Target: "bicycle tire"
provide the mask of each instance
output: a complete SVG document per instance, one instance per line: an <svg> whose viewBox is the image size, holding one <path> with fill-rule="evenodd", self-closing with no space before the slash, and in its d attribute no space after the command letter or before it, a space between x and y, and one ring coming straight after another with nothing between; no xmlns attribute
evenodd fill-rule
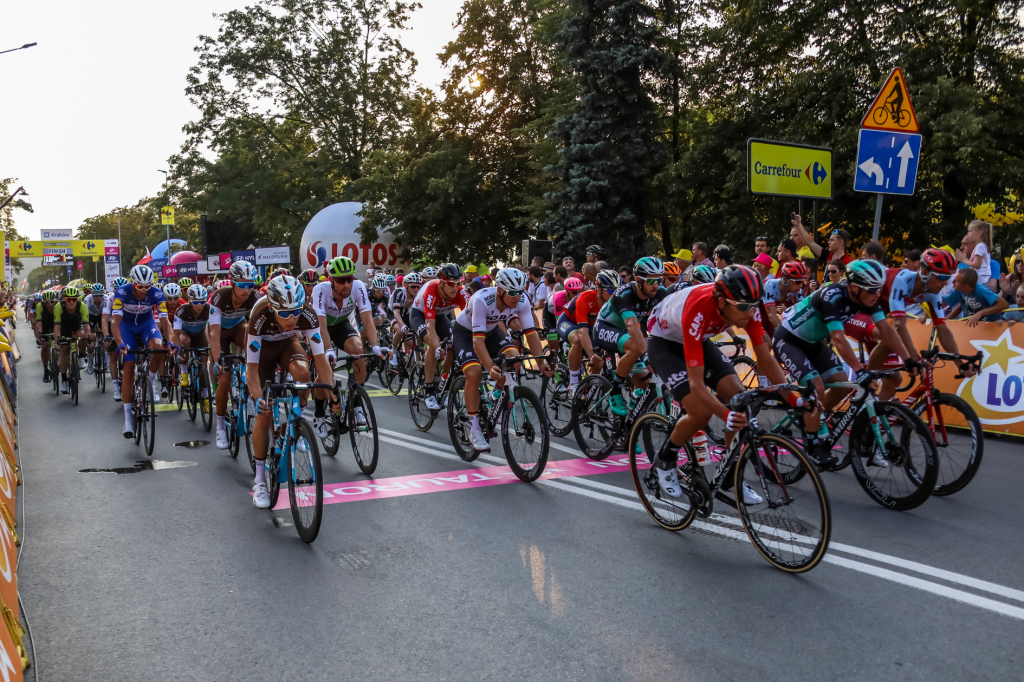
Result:
<svg viewBox="0 0 1024 682"><path fill-rule="evenodd" d="M578 384L573 402L573 432L578 446L588 458L598 461L605 459L612 453L616 440L620 438L618 423L609 409L606 396L612 387L611 382L598 373L585 378Z"/></svg>
<svg viewBox="0 0 1024 682"><path fill-rule="evenodd" d="M551 435L565 437L572 429L574 424L573 417L573 401L568 397L569 377L568 365L559 363L556 368L552 377L542 377L540 398L545 411Z"/></svg>
<svg viewBox="0 0 1024 682"><path fill-rule="evenodd" d="M335 457L339 449L341 433L339 419L341 418L329 409L325 415L325 425L327 429L327 435L321 439L326 454L331 457Z"/></svg>
<svg viewBox="0 0 1024 682"><path fill-rule="evenodd" d="M135 387L136 392L133 402L132 410L134 439L136 445L140 444L142 440L143 407L142 403L144 399L146 384L138 380Z"/></svg>
<svg viewBox="0 0 1024 682"><path fill-rule="evenodd" d="M280 455L276 455L268 454L265 464L266 470L265 474L268 487L268 493L270 501L270 505L269 509L273 510L277 504L279 499L280 490L279 471Z"/></svg>
<svg viewBox="0 0 1024 682"><path fill-rule="evenodd" d="M897 442L892 444L896 450L887 454L888 467L867 467L866 462L875 452L877 445L866 408L857 416L851 429L850 448L854 473L859 483L872 500L886 508L898 511L905 511L918 507L926 501L934 489L938 472L938 457L934 441L927 426L913 411L897 403L878 401L874 405L879 421L888 420ZM888 472L890 479L902 470L907 483L896 490L886 490L872 479L873 470ZM915 436L921 451L916 455L910 452ZM885 437L884 426L880 426Z"/></svg>
<svg viewBox="0 0 1024 682"><path fill-rule="evenodd" d="M473 447L470 441L470 428L464 400L465 376L458 376L451 383L449 397L449 405L446 418L451 441L456 452L464 461L471 462L477 459L480 454ZM480 415L480 419L486 419L485 415Z"/></svg>
<svg viewBox="0 0 1024 682"><path fill-rule="evenodd" d="M811 570L821 562L827 552L831 531L831 512L829 500L823 484L815 468L801 448L792 440L776 434L763 434L743 446L735 465L734 481L735 501L744 528L756 550L773 566L789 573L801 573ZM776 456L780 448L787 450L786 457L798 460L800 468L805 472L801 484L779 484L778 479L786 477L777 468ZM743 491L744 482L761 496L761 503L747 504ZM774 470L771 480L764 474L766 470ZM794 509L802 512L799 518L793 513ZM783 509L792 512L783 518ZM777 538L781 541L777 546L773 538ZM788 545L790 549L788 553L783 548ZM772 482L778 489L768 486Z"/></svg>
<svg viewBox="0 0 1024 682"><path fill-rule="evenodd" d="M213 403L214 391L209 374L209 371L205 365L201 365L198 371L199 379L199 386L192 391L192 395L197 404L203 426L207 433L211 432L214 420L213 415L214 408ZM201 392L204 385L207 387L207 395L204 399Z"/></svg>
<svg viewBox="0 0 1024 682"><path fill-rule="evenodd" d="M184 403L190 421L195 422L198 411L198 402L199 390L195 384L198 372L189 371L189 378L190 384L187 388L187 390L181 391L181 399Z"/></svg>
<svg viewBox="0 0 1024 682"><path fill-rule="evenodd" d="M530 483L535 481L543 474L549 456L550 444L550 436L544 407L534 391L525 386L515 386L513 394L512 405L504 410L500 426L503 449L510 468L520 481ZM518 455L524 450L516 447L521 444L524 448L539 443L540 449L536 455Z"/></svg>
<svg viewBox="0 0 1024 682"><path fill-rule="evenodd" d="M175 401L178 406L178 411L182 411L183 407L187 407L187 397L192 391L194 387L191 385L192 377L189 377L190 385L186 387L181 387L180 382L181 372L176 380L177 386L177 390L175 396ZM186 368L186 375L189 374L187 366ZM194 417L192 419L194 422Z"/></svg>
<svg viewBox="0 0 1024 682"><path fill-rule="evenodd" d="M351 447L358 466L365 475L371 476L377 467L379 455L379 435L371 401L364 387L358 384L353 384L349 391L348 402L346 410ZM358 428L355 411L356 407L362 407L366 425ZM359 443L360 434L372 433L372 442Z"/></svg>
<svg viewBox="0 0 1024 682"><path fill-rule="evenodd" d="M422 362L417 362L409 377L409 386L408 390L410 414L417 429L423 432L429 431L435 419L435 415L423 404L426 398L426 394L424 385L425 379L425 370Z"/></svg>
<svg viewBox="0 0 1024 682"><path fill-rule="evenodd" d="M692 523L696 515L696 510L686 496L676 499L663 494L653 467L654 458L673 428L673 420L660 413L652 412L640 416L634 424L629 436L628 447L631 477L640 501L648 515L661 527L674 532L685 529ZM680 456L690 457L691 453L688 445L680 451ZM657 441L654 434L661 434ZM642 449L642 453L637 453L637 449Z"/></svg>
<svg viewBox="0 0 1024 682"><path fill-rule="evenodd" d="M61 378L59 370L59 363L58 356L53 351L53 345L56 341L51 342L51 356L50 360L51 372L51 377L53 386L54 394L59 396L60 390L60 380Z"/></svg>
<svg viewBox="0 0 1024 682"><path fill-rule="evenodd" d="M247 414L247 423L245 441L247 456L253 473L255 476L256 470L255 449L252 440L252 436L254 432L256 419L255 415Z"/></svg>
<svg viewBox="0 0 1024 682"><path fill-rule="evenodd" d="M394 395L399 395L404 381L404 377L400 368L394 366L389 362L387 362L384 374L384 386ZM405 358L400 357L398 361L401 364Z"/></svg>
<svg viewBox="0 0 1024 682"><path fill-rule="evenodd" d="M152 395L152 389L148 377L144 378L143 409L143 416L142 414L144 447L147 456L151 457L152 455L155 443L155 422L156 416L155 405Z"/></svg>
<svg viewBox="0 0 1024 682"><path fill-rule="evenodd" d="M238 399L232 393L225 420L225 427L228 440L228 449L229 455L233 458L237 458L240 450L240 439L238 433L239 416L240 412Z"/></svg>
<svg viewBox="0 0 1024 682"><path fill-rule="evenodd" d="M947 496L958 492L971 482L980 467L984 451L984 435L980 421L974 409L964 400L956 395L941 393L932 402L937 408L942 410L943 423L946 427L946 435L944 439L941 430L936 423L933 433L939 455L939 472L935 488L931 494L938 496ZM964 429L970 431L966 438L970 440L970 452L958 455L950 454L954 447L952 443L962 440ZM926 412L926 403L922 399L912 408L921 417ZM957 461L967 460L961 468L955 462L949 462L955 456Z"/></svg>
<svg viewBox="0 0 1024 682"><path fill-rule="evenodd" d="M322 521L323 507L323 475L316 437L309 423L304 419L299 419L295 427L295 444L289 457L288 478L289 499L293 521L299 536L306 543L312 543L318 535ZM305 442L308 448L305 453L300 452L297 447L301 440ZM310 465L308 470L299 469L299 463ZM314 498L311 505L309 498L311 491ZM312 513L302 511L312 508ZM296 475L302 473L306 473L300 478Z"/></svg>
<svg viewBox="0 0 1024 682"><path fill-rule="evenodd" d="M78 356L77 351L73 350L69 355L69 388L73 402L77 407L78 403L78 390L80 369L78 365Z"/></svg>

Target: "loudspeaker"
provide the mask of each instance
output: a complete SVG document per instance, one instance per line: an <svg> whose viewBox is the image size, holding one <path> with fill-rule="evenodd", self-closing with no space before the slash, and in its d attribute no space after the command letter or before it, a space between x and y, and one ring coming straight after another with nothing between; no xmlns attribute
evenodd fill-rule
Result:
<svg viewBox="0 0 1024 682"><path fill-rule="evenodd" d="M552 240L523 240L521 252L522 258L522 264L524 268L528 268L532 260L536 257L541 256L545 262L551 261L552 249Z"/></svg>

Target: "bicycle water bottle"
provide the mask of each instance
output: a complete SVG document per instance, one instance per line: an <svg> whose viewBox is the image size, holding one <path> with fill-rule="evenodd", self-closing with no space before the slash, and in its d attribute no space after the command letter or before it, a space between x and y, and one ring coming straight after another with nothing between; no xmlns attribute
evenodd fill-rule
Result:
<svg viewBox="0 0 1024 682"><path fill-rule="evenodd" d="M437 393L444 393L449 376L449 372L443 372L440 377L440 381L437 388Z"/></svg>
<svg viewBox="0 0 1024 682"><path fill-rule="evenodd" d="M706 471L706 474L714 473L707 471L706 467L711 466L715 464L711 457L706 432L701 430L696 433L691 442L696 455L697 465Z"/></svg>
<svg viewBox="0 0 1024 682"><path fill-rule="evenodd" d="M494 404L498 404L500 401L502 396L503 390L496 388L491 393L491 402Z"/></svg>
<svg viewBox="0 0 1024 682"><path fill-rule="evenodd" d="M645 390L639 388L635 388L632 393L630 399L628 403L628 410L632 411L635 407L638 401L644 396Z"/></svg>

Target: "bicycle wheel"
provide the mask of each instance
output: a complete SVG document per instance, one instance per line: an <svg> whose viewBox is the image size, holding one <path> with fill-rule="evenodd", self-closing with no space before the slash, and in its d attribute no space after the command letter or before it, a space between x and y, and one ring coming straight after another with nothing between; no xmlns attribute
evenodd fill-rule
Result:
<svg viewBox="0 0 1024 682"><path fill-rule="evenodd" d="M80 370L78 364L78 353L73 351L70 355L69 360L69 387L72 399L75 405L78 405L78 391L80 376Z"/></svg>
<svg viewBox="0 0 1024 682"><path fill-rule="evenodd" d="M229 454L232 458L236 458L240 450L240 439L238 431L239 417L240 412L238 399L232 394L228 407L225 422L225 427L228 440L228 450Z"/></svg>
<svg viewBox="0 0 1024 682"><path fill-rule="evenodd" d="M93 374L97 389L101 386L102 367L100 359L102 355L94 350L92 354L93 364ZM97 344L97 348L101 348L102 344Z"/></svg>
<svg viewBox="0 0 1024 682"><path fill-rule="evenodd" d="M61 378L59 368L58 356L51 351L50 369L52 382L52 387L55 395L59 395L60 391L60 380Z"/></svg>
<svg viewBox="0 0 1024 682"><path fill-rule="evenodd" d="M470 441L470 434L471 428L466 410L464 397L465 381L465 376L458 376L453 381L450 387L449 398L449 406L447 410L447 423L450 437L457 454L465 461L470 462L476 460L479 454L473 447ZM481 414L479 419L486 420L485 415Z"/></svg>
<svg viewBox="0 0 1024 682"><path fill-rule="evenodd" d="M253 474L256 474L256 461L254 456L255 450L252 440L252 436L254 432L256 419L254 415L247 413L247 420L246 433L244 438L248 458Z"/></svg>
<svg viewBox="0 0 1024 682"><path fill-rule="evenodd" d="M872 117L875 125L883 125L887 122L889 118L889 114L888 109L884 107L881 107L874 110Z"/></svg>
<svg viewBox="0 0 1024 682"><path fill-rule="evenodd" d="M660 526L670 531L680 531L691 524L697 511L690 503L688 496L684 495L677 499L668 496L661 490L656 472L652 464L656 456L664 447L673 427L673 421L660 413L647 413L638 418L630 433L628 444L631 476L640 501L651 518ZM690 452L688 445L679 451L680 478L684 479L682 466L687 462Z"/></svg>
<svg viewBox="0 0 1024 682"><path fill-rule="evenodd" d="M573 406L568 392L569 382L569 373L568 366L564 364L558 364L552 377L544 377L541 383L540 396L541 403L544 407L551 434L561 437L566 435L572 430L573 424L572 416Z"/></svg>
<svg viewBox="0 0 1024 682"><path fill-rule="evenodd" d="M143 412L143 397L145 393L146 384L140 381L135 384L135 397L132 409L133 427L135 444L138 445L142 442Z"/></svg>
<svg viewBox="0 0 1024 682"><path fill-rule="evenodd" d="M950 394L942 393L933 401L938 411L936 422L940 419L945 429L937 423L933 425L933 435L939 455L939 472L933 495L946 496L960 491L971 481L979 469L984 449L984 437L980 421L972 407L960 397ZM922 399L913 409L922 418L926 411L926 404Z"/></svg>
<svg viewBox="0 0 1024 682"><path fill-rule="evenodd" d="M736 464L734 489L737 506L744 528L757 551L772 565L784 571L798 573L809 571L821 562L828 548L831 530L830 506L826 491L814 467L796 443L779 435L763 434L743 447ZM797 462L805 474L799 483L779 483L786 478L780 461ZM746 484L760 499L756 502L747 503L743 488Z"/></svg>
<svg viewBox="0 0 1024 682"><path fill-rule="evenodd" d="M378 430L371 401L363 386L354 383L349 391L346 413L347 422L353 454L360 469L365 475L372 475L377 467L379 452ZM358 412L362 413L365 423L361 426L358 421Z"/></svg>
<svg viewBox="0 0 1024 682"><path fill-rule="evenodd" d="M512 404L502 415L501 428L502 444L509 466L519 479L524 482L533 482L543 474L549 455L549 442L550 436L542 403L535 393L527 386L515 386Z"/></svg>
<svg viewBox="0 0 1024 682"><path fill-rule="evenodd" d="M409 378L408 392L410 413L415 426L419 430L425 432L429 430L434 422L435 416L425 405L426 396L424 366L422 362L418 362L413 368Z"/></svg>
<svg viewBox="0 0 1024 682"><path fill-rule="evenodd" d="M196 418L198 410L198 399L200 389L196 386L197 373L189 369L189 386L180 392L179 396L186 406L189 419L194 422Z"/></svg>
<svg viewBox="0 0 1024 682"><path fill-rule="evenodd" d="M399 395L404 382L404 378L401 369L387 362L384 373L384 386L394 395ZM404 361L404 357L399 357L398 361L400 364Z"/></svg>
<svg viewBox="0 0 1024 682"><path fill-rule="evenodd" d="M327 430L327 435L320 440L325 449L325 453L332 458L337 454L339 448L341 431L340 426L340 416L335 414L328 408L325 417L325 423Z"/></svg>
<svg viewBox="0 0 1024 682"><path fill-rule="evenodd" d="M307 543L313 542L318 535L322 519L323 501L323 478L319 453L315 434L306 419L298 419L295 430L295 439L291 454L288 479L289 499L294 523L300 538Z"/></svg>
<svg viewBox="0 0 1024 682"><path fill-rule="evenodd" d="M759 378L756 371L756 362L748 356L734 356L730 361L745 391L759 387ZM717 415L713 415L704 429L710 441L718 445L724 445L725 439L724 423ZM771 426L763 426L767 431Z"/></svg>
<svg viewBox="0 0 1024 682"><path fill-rule="evenodd" d="M850 444L854 474L862 487L874 501L886 508L903 511L915 508L925 502L935 486L938 473L938 460L935 444L926 425L912 410L896 403L878 401L874 405L882 438L885 444L884 467L871 465L870 460L882 451L876 439L866 409L857 416L851 429ZM893 437L888 437L882 420L887 421Z"/></svg>
<svg viewBox="0 0 1024 682"><path fill-rule="evenodd" d="M211 383L208 369L204 365L199 368L198 373L199 385L192 392L193 398L197 403L203 426L208 434L211 430L214 422L213 413L214 406L213 401L214 390ZM202 393L204 386L207 391L207 396L203 398Z"/></svg>
<svg viewBox="0 0 1024 682"><path fill-rule="evenodd" d="M142 409L141 419L142 423L143 438L146 455L151 457L154 448L155 440L155 422L156 416L155 405L152 394L152 389L148 376L143 380Z"/></svg>
<svg viewBox="0 0 1024 682"><path fill-rule="evenodd" d="M576 441L582 452L588 457L595 460L603 460L611 454L620 429L620 420L611 412L607 397L611 389L611 383L603 376L595 374L587 377L578 384L573 403L573 430Z"/></svg>
<svg viewBox="0 0 1024 682"><path fill-rule="evenodd" d="M266 470L265 474L268 487L268 493L270 501L270 509L273 509L277 504L279 499L280 489L279 473L280 455L268 454L265 464Z"/></svg>
<svg viewBox="0 0 1024 682"><path fill-rule="evenodd" d="M190 385L186 387L180 386L180 371L178 377L175 381L177 385L177 390L175 396L175 400L177 403L179 411L188 406L188 395L193 391L192 379L194 379L189 372L186 366L186 376L189 376ZM194 421L194 414L191 419Z"/></svg>
<svg viewBox="0 0 1024 682"><path fill-rule="evenodd" d="M101 389L101 393L105 393L107 369L106 358L105 353L102 352L102 345L98 344L101 352L98 353L97 359L94 363L94 371L97 376L99 386Z"/></svg>

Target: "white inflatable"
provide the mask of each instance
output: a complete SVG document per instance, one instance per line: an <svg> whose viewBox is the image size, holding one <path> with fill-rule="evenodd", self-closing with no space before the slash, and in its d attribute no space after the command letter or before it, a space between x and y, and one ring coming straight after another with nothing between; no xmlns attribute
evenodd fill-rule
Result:
<svg viewBox="0 0 1024 682"><path fill-rule="evenodd" d="M300 244L300 263L303 270L310 268L321 269L326 261L338 256L345 256L356 262L358 277L365 277L366 269L382 267L401 268L408 273L410 264L399 259L400 248L388 232L382 232L373 244L361 244L361 238L357 230L362 219L357 213L363 206L355 201L334 204L323 209L314 216L305 228Z"/></svg>

